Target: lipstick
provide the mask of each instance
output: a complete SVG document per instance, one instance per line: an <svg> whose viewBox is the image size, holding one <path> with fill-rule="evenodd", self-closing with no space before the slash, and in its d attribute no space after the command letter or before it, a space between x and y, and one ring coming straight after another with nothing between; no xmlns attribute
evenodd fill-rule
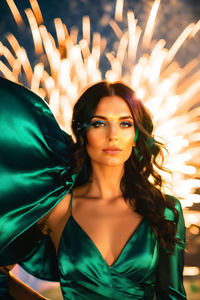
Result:
<svg viewBox="0 0 200 300"><path fill-rule="evenodd" d="M113 147L109 147L105 149L103 149L104 152L108 154L114 155L119 153L120 151L121 153L121 149L120 149L116 147L112 146Z"/></svg>

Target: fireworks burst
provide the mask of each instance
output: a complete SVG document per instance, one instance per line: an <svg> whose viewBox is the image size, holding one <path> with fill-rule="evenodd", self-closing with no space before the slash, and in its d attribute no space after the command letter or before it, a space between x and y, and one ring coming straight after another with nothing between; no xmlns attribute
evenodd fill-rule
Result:
<svg viewBox="0 0 200 300"><path fill-rule="evenodd" d="M121 80L131 86L153 114L155 126L155 136L161 141L165 143L169 151L169 155L166 159L165 167L169 168L173 174L173 192L171 186L165 186L165 192L172 193L178 197L184 207L190 207L194 203L200 202L200 197L197 192L200 187L200 160L199 156L200 150L200 107L198 102L200 93L200 82L199 57L195 58L182 68L178 64L174 59L175 55L182 46L184 41L194 37L200 29L200 22L189 24L174 43L170 49L165 48L165 40L156 41L152 39L156 17L159 9L160 0L155 0L151 10L146 27L144 31L139 27L133 11L127 11L127 30L122 31L119 25L122 20L123 12L123 0L117 0L114 20L109 23L115 33L119 43L116 55L111 52L105 52L107 41L98 33L94 33L90 42L90 20L88 16L84 16L82 28L83 36L78 42L78 31L72 28L70 32L59 17L54 20L57 38L57 43L44 25L42 16L37 0L30 0L31 7L25 10L32 33L35 50L39 62L32 68L25 49L19 43L12 34L7 34L8 48L0 42L0 54L2 58L0 62L0 71L3 76L15 82L20 82L23 74L26 78L29 88L47 100L57 120L62 128L69 133L71 133L70 123L73 106L78 96L87 85L102 79L100 59L104 53L110 63L110 67L105 74L105 78L109 81ZM24 26L23 20L13 0L6 0L18 26ZM143 54L136 60L139 50Z"/></svg>

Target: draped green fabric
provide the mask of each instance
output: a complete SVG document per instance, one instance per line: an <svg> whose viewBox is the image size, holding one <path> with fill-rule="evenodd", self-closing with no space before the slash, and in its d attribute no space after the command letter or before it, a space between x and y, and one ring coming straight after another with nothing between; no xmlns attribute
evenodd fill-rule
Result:
<svg viewBox="0 0 200 300"><path fill-rule="evenodd" d="M48 235L30 245L26 242L36 222L47 213L69 192L73 194L73 187L77 174L72 175L66 183L62 178L69 168L68 155L68 146L71 141L71 137L61 130L46 103L40 98L29 90L21 86L4 79L0 77L0 178L1 182L0 195L0 266L18 263L26 270L36 277L47 280L60 281L64 299L77 300L116 299L153 299L154 295L160 300L169 299L186 299L182 279L185 239L185 229L182 211L179 201L174 197L167 195L174 202L179 214L179 219L177 231L177 236L182 244L177 244L174 253L170 254L160 246L152 229L147 220L143 220L124 246L119 256L113 265L109 266L94 243L73 217L73 211L62 233L57 254ZM6 279L0 274L0 298L6 293L6 288L1 286ZM174 217L172 210L165 209L165 219L173 221Z"/></svg>
<svg viewBox="0 0 200 300"><path fill-rule="evenodd" d="M46 102L29 90L20 85L14 83L0 77L0 183L0 203L1 207L0 212L0 265L8 264L12 264L24 258L24 249L23 240L20 239L21 234L26 231L43 216L51 210L65 195L71 188L75 179L76 174L67 182L61 181L62 175L68 170L68 147L71 137L61 130Z"/></svg>

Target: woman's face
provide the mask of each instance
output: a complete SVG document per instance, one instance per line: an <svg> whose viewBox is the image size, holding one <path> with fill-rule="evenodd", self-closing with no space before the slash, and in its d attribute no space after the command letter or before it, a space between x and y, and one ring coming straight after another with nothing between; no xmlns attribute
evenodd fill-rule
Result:
<svg viewBox="0 0 200 300"><path fill-rule="evenodd" d="M134 143L135 132L133 116L127 103L120 97L115 95L111 96L104 97L100 100L97 106L94 114L90 122L86 135L87 139L87 143L86 148L91 161L100 164L110 166L114 166L122 164L130 157ZM119 151L114 150L113 147L119 148Z"/></svg>

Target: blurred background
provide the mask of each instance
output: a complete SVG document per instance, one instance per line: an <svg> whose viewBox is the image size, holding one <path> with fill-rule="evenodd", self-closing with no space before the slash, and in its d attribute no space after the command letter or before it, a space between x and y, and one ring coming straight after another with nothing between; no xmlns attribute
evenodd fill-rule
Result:
<svg viewBox="0 0 200 300"><path fill-rule="evenodd" d="M18 0L12 1L0 0L0 75L17 82L20 82L42 96L49 104L57 120L63 129L69 132L71 128L69 124L73 105L82 89L87 85L102 78L106 78L111 81L122 79L133 87L144 102L154 115L157 126L157 135L164 137L171 155L167 165L174 172L174 193L181 201L184 211L187 239L185 257L184 282L188 297L190 300L200 299L200 182L200 137L199 133L200 99L200 35L199 31L200 7L200 0L165 0L161 1L143 0L118 1L114 0L70 0L59 1L55 0L41 1ZM58 284L41 281L36 279L16 265L14 272L17 276L50 299L62 299ZM174 151L178 141L180 146Z"/></svg>

